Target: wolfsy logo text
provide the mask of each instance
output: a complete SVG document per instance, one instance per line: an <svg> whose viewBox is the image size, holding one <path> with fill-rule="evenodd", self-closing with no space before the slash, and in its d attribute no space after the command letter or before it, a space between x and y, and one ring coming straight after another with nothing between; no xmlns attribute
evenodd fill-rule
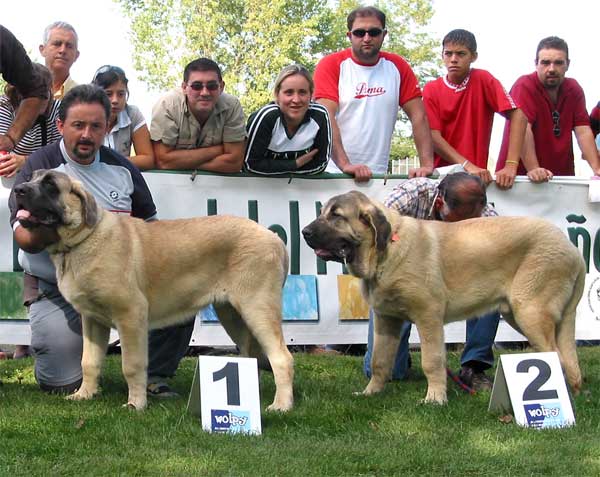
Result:
<svg viewBox="0 0 600 477"><path fill-rule="evenodd" d="M553 403L539 404L540 403L524 405L524 407L528 425L535 428L546 427L555 427L564 425L562 417L562 410L559 402L551 402Z"/></svg>
<svg viewBox="0 0 600 477"><path fill-rule="evenodd" d="M250 431L250 423L249 412L242 411L215 410L214 408L211 412L211 427L214 432L239 432Z"/></svg>

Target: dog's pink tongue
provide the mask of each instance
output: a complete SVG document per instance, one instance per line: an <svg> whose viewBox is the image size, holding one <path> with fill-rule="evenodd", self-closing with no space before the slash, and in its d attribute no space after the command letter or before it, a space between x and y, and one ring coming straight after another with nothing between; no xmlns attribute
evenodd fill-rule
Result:
<svg viewBox="0 0 600 477"><path fill-rule="evenodd" d="M31 213L28 211L24 209L19 209L16 215L17 220L18 219L27 219L31 217Z"/></svg>
<svg viewBox="0 0 600 477"><path fill-rule="evenodd" d="M319 257L329 257L331 254L327 250L323 249L315 249L315 254Z"/></svg>

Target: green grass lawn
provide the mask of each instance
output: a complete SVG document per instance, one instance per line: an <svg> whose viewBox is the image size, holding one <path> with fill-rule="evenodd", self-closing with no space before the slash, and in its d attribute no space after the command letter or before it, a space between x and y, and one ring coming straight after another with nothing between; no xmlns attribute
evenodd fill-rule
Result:
<svg viewBox="0 0 600 477"><path fill-rule="evenodd" d="M361 358L349 356L318 356L295 353L295 409L287 414L263 414L263 432L261 436L220 435L203 432L198 419L185 412L196 359L185 358L173 383L184 398L165 401L151 400L147 411L140 413L123 408L127 391L120 369L120 356L110 356L107 360L100 397L86 402L70 402L59 396L45 395L37 389L33 376L31 359L0 362L0 476L371 476L600 476L600 347L579 348L581 364L586 380L584 391L574 402L577 425L571 428L539 431L501 422L498 416L487 412L490 393L469 396L449 381L448 406L419 405L426 392L426 382L419 365L419 354L415 353L413 374L408 381L390 384L381 395L371 397L355 396L353 392L362 389L366 383L361 370ZM264 372L260 379L262 409L271 402L274 392L273 376ZM458 353L449 353L449 363L454 370L458 367Z"/></svg>

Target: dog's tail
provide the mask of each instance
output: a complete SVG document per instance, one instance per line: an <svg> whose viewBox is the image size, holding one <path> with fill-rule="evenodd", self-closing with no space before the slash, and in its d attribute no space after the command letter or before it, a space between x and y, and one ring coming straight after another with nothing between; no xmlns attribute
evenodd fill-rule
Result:
<svg viewBox="0 0 600 477"><path fill-rule="evenodd" d="M573 394L577 395L581 391L582 377L578 362L575 337L576 317L576 308L584 292L585 285L586 269L585 264L581 258L579 269L572 294L564 309L562 320L557 326L556 335L556 340L560 355L562 365Z"/></svg>

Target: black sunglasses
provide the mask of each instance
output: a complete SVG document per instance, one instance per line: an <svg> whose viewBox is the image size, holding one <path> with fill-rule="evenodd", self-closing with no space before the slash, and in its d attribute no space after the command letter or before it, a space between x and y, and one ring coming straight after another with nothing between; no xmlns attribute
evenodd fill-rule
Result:
<svg viewBox="0 0 600 477"><path fill-rule="evenodd" d="M553 130L553 132L555 136L556 137L560 136L561 132L559 121L560 119L560 113L556 110L552 112L552 117L554 125Z"/></svg>
<svg viewBox="0 0 600 477"><path fill-rule="evenodd" d="M205 86L208 91L214 91L218 90L220 86L218 82L213 80L214 81L209 81L205 83L204 83L200 81L196 81L187 84L192 90L197 91L201 91L205 88Z"/></svg>
<svg viewBox="0 0 600 477"><path fill-rule="evenodd" d="M378 28L372 28L367 30L358 28L360 29L351 30L351 34L359 38L362 38L368 33L370 37L377 37L387 30L385 30Z"/></svg>
<svg viewBox="0 0 600 477"><path fill-rule="evenodd" d="M92 82L95 82L99 75L109 72L114 72L121 76L125 77L125 73L123 69L117 66L107 65L103 65L96 71L92 80Z"/></svg>

